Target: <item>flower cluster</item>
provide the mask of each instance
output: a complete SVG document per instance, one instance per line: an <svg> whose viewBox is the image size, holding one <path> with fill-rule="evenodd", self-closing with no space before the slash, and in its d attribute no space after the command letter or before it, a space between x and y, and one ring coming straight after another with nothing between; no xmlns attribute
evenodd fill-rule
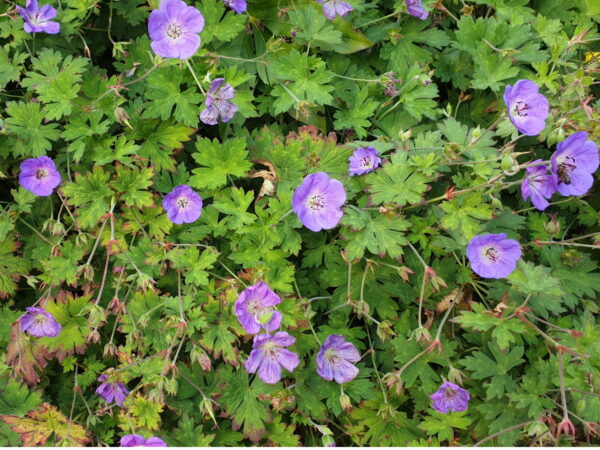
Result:
<svg viewBox="0 0 600 450"><path fill-rule="evenodd" d="M292 372L299 365L300 360L297 354L287 349L295 344L295 338L284 331L278 331L270 335L281 326L283 315L273 308L281 302L280 298L265 282L260 282L255 285L248 287L239 295L235 305L235 313L245 331L250 334L256 334L253 339L253 347L245 364L246 370L250 373L258 373L259 378L264 382L270 384L278 383L282 376L282 368ZM342 335L330 335L321 347L317 356L317 373L324 379L329 381L334 380L339 383L350 382L358 373L358 368L351 364L360 361L360 355L354 344L347 342ZM257 334L264 330L263 334Z"/></svg>
<svg viewBox="0 0 600 450"><path fill-rule="evenodd" d="M550 168L541 160L533 161L526 169L526 175L521 186L522 195L524 200L530 199L537 209L543 211L550 205L548 201L556 191L565 196L576 195L584 195L593 185L593 174L598 168L599 163L598 146L588 139L588 132L576 132L569 136L565 141L558 144L557 149L551 158ZM548 101L545 96L539 93L539 87L531 80L518 80L514 86L507 85L504 94L508 117L518 130L527 136L536 136L544 130L549 111Z"/></svg>

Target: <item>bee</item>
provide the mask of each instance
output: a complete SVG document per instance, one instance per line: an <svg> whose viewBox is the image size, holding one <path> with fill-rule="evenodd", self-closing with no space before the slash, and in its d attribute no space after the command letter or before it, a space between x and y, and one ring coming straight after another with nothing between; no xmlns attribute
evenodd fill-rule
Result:
<svg viewBox="0 0 600 450"><path fill-rule="evenodd" d="M559 178L564 184L569 185L571 184L571 179L566 165L559 165L557 172L557 174Z"/></svg>

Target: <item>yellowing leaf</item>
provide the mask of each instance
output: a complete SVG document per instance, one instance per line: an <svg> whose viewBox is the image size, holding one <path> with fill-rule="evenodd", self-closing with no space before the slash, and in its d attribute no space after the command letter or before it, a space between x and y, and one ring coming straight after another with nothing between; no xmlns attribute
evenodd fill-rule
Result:
<svg viewBox="0 0 600 450"><path fill-rule="evenodd" d="M87 430L80 425L68 420L69 419L54 406L45 402L38 411L34 411L28 414L25 418L9 415L4 415L0 417L4 422L12 426L12 430L21 435L24 446L30 447L37 446L44 446L49 439L53 437L53 443L60 443L66 446L85 446L90 440Z"/></svg>

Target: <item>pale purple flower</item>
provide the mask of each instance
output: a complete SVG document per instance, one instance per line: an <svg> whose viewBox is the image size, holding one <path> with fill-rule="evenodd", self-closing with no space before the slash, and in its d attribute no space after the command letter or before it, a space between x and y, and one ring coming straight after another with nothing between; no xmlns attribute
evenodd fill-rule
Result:
<svg viewBox="0 0 600 450"><path fill-rule="evenodd" d="M236 92L234 88L222 78L217 78L212 82L206 97L205 104L205 108L200 115L200 119L203 123L211 125L216 125L220 116L221 122L227 122L231 120L238 109L237 105L230 100L234 98Z"/></svg>
<svg viewBox="0 0 600 450"><path fill-rule="evenodd" d="M334 20L336 16L345 17L350 11L354 10L352 6L346 2L342 0L317 0L318 3L322 4L322 9L324 16L330 20Z"/></svg>
<svg viewBox="0 0 600 450"><path fill-rule="evenodd" d="M336 227L343 215L342 207L346 200L346 194L343 186L341 182L335 179L330 178L327 173L321 172L317 172L309 175L305 177L302 183L295 191L292 198L292 204L293 210L305 227L313 231L317 232L323 229L330 229Z"/></svg>
<svg viewBox="0 0 600 450"><path fill-rule="evenodd" d="M57 322L53 315L41 308L35 307L27 307L26 310L28 312L19 319L19 323L21 332L27 331L28 334L35 337L55 337L59 335L62 329L61 324Z"/></svg>
<svg viewBox="0 0 600 450"><path fill-rule="evenodd" d="M194 222L201 216L203 204L202 198L190 187L186 185L181 185L176 187L168 194L164 198L162 202L163 209L165 210L170 221L175 224L191 223Z"/></svg>
<svg viewBox="0 0 600 450"><path fill-rule="evenodd" d="M356 347L351 343L346 341L344 337L340 335L329 335L318 352L316 360L317 366L317 373L324 379L329 381L334 380L338 383L343 383L348 382L355 378L359 371L357 367L352 364L357 362L361 359L360 354Z"/></svg>
<svg viewBox="0 0 600 450"><path fill-rule="evenodd" d="M133 434L123 436L120 441L120 447L168 447L166 443L161 439L157 437L151 437L147 439L140 435Z"/></svg>
<svg viewBox="0 0 600 450"><path fill-rule="evenodd" d="M22 187L28 190L37 196L47 196L51 195L53 191L61 182L61 177L53 161L49 157L43 156L36 158L31 158L23 161L20 165L19 182Z"/></svg>
<svg viewBox="0 0 600 450"><path fill-rule="evenodd" d="M455 384L449 382L445 382L441 385L440 389L430 396L433 401L433 405L434 409L443 414L447 413L451 411L458 412L467 410L470 397L468 391Z"/></svg>
<svg viewBox="0 0 600 450"><path fill-rule="evenodd" d="M376 148L370 147L358 147L349 159L349 176L362 175L373 171L380 165L382 161Z"/></svg>
<svg viewBox="0 0 600 450"><path fill-rule="evenodd" d="M549 105L545 96L538 93L539 89L537 85L532 81L523 79L516 82L514 86L507 85L505 89L504 96L508 116L517 129L524 134L530 136L537 136L545 127L545 121L548 115Z"/></svg>
<svg viewBox="0 0 600 450"><path fill-rule="evenodd" d="M259 378L264 382L268 384L273 384L278 382L281 378L282 367L291 372L299 365L299 359L297 354L286 349L295 343L295 338L285 332L281 331L271 335L267 334L255 335L253 342L253 348L245 364L246 370L250 373L258 373Z"/></svg>
<svg viewBox="0 0 600 450"><path fill-rule="evenodd" d="M151 12L148 23L149 36L152 40L151 47L156 55L167 58L187 59L193 56L200 46L200 39L199 34L204 26L204 18L200 11L192 6L188 6L183 0L162 0L158 9Z"/></svg>
<svg viewBox="0 0 600 450"><path fill-rule="evenodd" d="M275 331L280 326L282 319L282 314L278 311L274 311L274 306L281 302L280 297L267 286L264 282L260 282L255 285L246 288L239 296L235 304L235 313L246 332L252 334L259 333L263 327L269 332Z"/></svg>
<svg viewBox="0 0 600 450"><path fill-rule="evenodd" d="M26 0L26 7L17 6L17 9L24 20L24 30L28 33L44 32L50 34L57 34L60 30L60 24L50 20L57 16L57 10L52 6L47 4L40 8L37 0Z"/></svg>
<svg viewBox="0 0 600 450"><path fill-rule="evenodd" d="M556 177L548 171L547 165L537 165L535 166L527 167L526 170L527 174L521 185L521 190L524 201L530 198L533 204L538 210L543 211L548 207L549 203L548 201L557 190L557 186ZM537 160L532 163L541 163L543 160Z"/></svg>
<svg viewBox="0 0 600 450"><path fill-rule="evenodd" d="M247 5L246 0L222 0L226 5L232 9L237 13L242 13L246 11L247 7Z"/></svg>
<svg viewBox="0 0 600 450"><path fill-rule="evenodd" d="M426 20L428 18L429 12L423 8L421 0L406 0L407 12L414 17L422 20Z"/></svg>
<svg viewBox="0 0 600 450"><path fill-rule="evenodd" d="M99 377L97 381L102 382L95 392L103 398L108 404L113 402L119 406L122 406L129 393L129 391L126 386L122 383L118 382L107 382L109 376L104 374Z"/></svg>
<svg viewBox="0 0 600 450"><path fill-rule="evenodd" d="M508 239L505 233L493 234L479 235L472 238L467 247L467 255L473 271L482 277L489 278L504 278L514 271L517 262L521 256L521 246L516 240Z"/></svg>
<svg viewBox="0 0 600 450"><path fill-rule="evenodd" d="M558 184L558 190L563 196L578 195L584 195L592 187L594 180L593 173L599 168L599 161L598 146L592 141L588 139L588 133L584 132L577 132L572 134L563 142L558 144L557 149L551 158L553 172L556 176Z"/></svg>

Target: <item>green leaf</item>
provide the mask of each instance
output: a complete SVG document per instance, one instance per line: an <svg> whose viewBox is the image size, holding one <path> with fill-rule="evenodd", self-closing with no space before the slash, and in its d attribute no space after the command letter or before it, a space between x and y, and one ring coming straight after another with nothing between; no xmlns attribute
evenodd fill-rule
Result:
<svg viewBox="0 0 600 450"><path fill-rule="evenodd" d="M388 163L370 175L367 180L370 186L370 191L372 195L372 200L374 204L393 203L399 206L403 206L408 203L415 204L421 201L428 179L408 164L408 157L406 152L398 151L391 156Z"/></svg>
<svg viewBox="0 0 600 450"><path fill-rule="evenodd" d="M207 138L200 138L196 144L197 152L192 155L194 159L199 165L204 167L197 168L192 171L194 175L190 179L190 185L197 188L215 189L224 185L228 182L228 176L243 177L251 167L248 157L248 152L246 149L246 141L242 138L229 139L221 144L216 139L212 141Z"/></svg>
<svg viewBox="0 0 600 450"><path fill-rule="evenodd" d="M181 87L184 71L176 67L171 66L163 68L152 73L148 78L148 88L145 92L145 97L151 101L146 106L143 117L154 118L160 118L164 120L170 118L174 107L174 116L177 121L193 127L197 126L199 121L199 105L202 100L202 95L198 93L195 85L183 91Z"/></svg>
<svg viewBox="0 0 600 450"><path fill-rule="evenodd" d="M50 351L57 352L60 360L75 353L82 353L88 345L86 339L91 331L90 324L86 312L91 297L85 296L74 298L70 296L63 296L63 298L58 298L48 301L45 307L46 311L50 312L61 325L61 333L56 337L52 338L50 337L40 338L39 342L43 345Z"/></svg>
<svg viewBox="0 0 600 450"><path fill-rule="evenodd" d="M6 111L8 115L6 122L10 130L17 137L13 141L12 153L16 156L29 156L36 157L45 154L52 146L52 141L57 140L60 134L56 129L58 125L55 123L44 124L46 116L41 110L41 104L32 102L8 102L6 105Z"/></svg>
<svg viewBox="0 0 600 450"><path fill-rule="evenodd" d="M185 275L186 282L198 286L202 286L208 284L208 277L209 273L204 269L211 269L217 260L219 254L215 251L211 249L207 249L200 253L198 247L188 247L184 249L180 247L170 251L167 255L173 264L173 268L182 271Z"/></svg>
<svg viewBox="0 0 600 450"><path fill-rule="evenodd" d="M256 378L252 384L249 384L249 375L243 370L238 370L234 372L221 370L220 375L225 383L219 402L223 407L226 413L232 418L234 426L242 427L244 436L256 444L266 432L265 422L270 421L271 417L270 411L265 400L259 400L266 394L273 392L274 387L266 384Z"/></svg>
<svg viewBox="0 0 600 450"><path fill-rule="evenodd" d="M453 429L466 429L471 423L473 419L463 416L468 412L451 412L444 414L435 411L431 411L431 415L425 418L419 427L426 431L428 435L436 435L440 441L446 440L449 441L454 438L454 433Z"/></svg>
<svg viewBox="0 0 600 450"><path fill-rule="evenodd" d="M201 34L202 44L205 46L215 38L222 42L227 42L231 41L245 28L247 15L245 14L236 14L225 6L223 2L215 0L201 0L199 8L205 19L205 25Z"/></svg>
<svg viewBox="0 0 600 450"><path fill-rule="evenodd" d="M346 108L340 109L334 113L335 120L334 124L337 130L342 130L346 128L353 128L359 138L364 138L367 134L367 128L371 126L371 119L379 105L379 103L373 100L367 86L361 89L355 85L352 90L344 93L340 93L340 97L346 101Z"/></svg>
<svg viewBox="0 0 600 450"><path fill-rule="evenodd" d="M298 42L302 44L308 44L313 47L320 48L324 50L330 50L334 48L334 45L342 43L342 33L334 28L330 21L325 18L321 11L318 11L313 5L309 5L304 8L289 12L289 18L292 25L299 28L296 35Z"/></svg>
<svg viewBox="0 0 600 450"><path fill-rule="evenodd" d="M254 198L253 192L246 192L242 189L233 187L229 192L230 196L215 198L214 207L220 212L226 215L226 222L228 227L233 230L240 231L246 225L254 223L257 218L254 214L247 212L248 209Z"/></svg>
<svg viewBox="0 0 600 450"><path fill-rule="evenodd" d="M134 400L130 410L133 417L132 418L138 427L145 428L152 430L156 430L159 429L161 420L160 414L163 410L162 405L154 401L149 400L140 394L137 394Z"/></svg>
<svg viewBox="0 0 600 450"><path fill-rule="evenodd" d="M9 82L14 81L19 81L22 72L24 68L24 64L27 59L27 54L15 51L11 59L9 55L10 49L10 45L5 45L4 47L0 46L0 89L4 89Z"/></svg>
<svg viewBox="0 0 600 450"><path fill-rule="evenodd" d="M398 217L379 214L373 218L368 212L355 209L356 208L346 208L341 224L349 226L343 232L344 237L349 241L346 247L347 252L350 259L362 258L366 250L375 255L382 255L387 253L391 258L396 258L403 254L402 246L408 242L404 236L404 233L411 224L407 221Z"/></svg>
<svg viewBox="0 0 600 450"><path fill-rule="evenodd" d="M39 96L40 100L45 104L46 119L59 119L65 115L69 115L72 110L72 103L77 97L81 86L82 76L89 62L86 58L74 58L70 56L63 57L60 52L49 49L43 49L37 56L31 59L34 71L27 72L27 77L21 81L21 85L26 88L33 88Z"/></svg>
<svg viewBox="0 0 600 450"><path fill-rule="evenodd" d="M492 336L498 345L499 348L503 350L508 348L509 344L516 342L515 335L520 335L526 331L526 327L518 319L514 318L506 320L504 317L498 317L490 311L485 311L483 306L474 302L472 306L473 311L461 311L460 316L452 320L461 324L462 328L473 329L477 331L485 331L492 330Z"/></svg>
<svg viewBox="0 0 600 450"><path fill-rule="evenodd" d="M442 219L442 226L449 229L460 233L465 241L469 240L479 232L483 227L482 221L492 219L492 212L491 208L488 204L483 202L482 195L476 191L468 194L458 196L450 201L443 202L440 206L442 210L446 213Z"/></svg>
<svg viewBox="0 0 600 450"><path fill-rule="evenodd" d="M110 211L109 202L109 198L113 193L109 186L110 173L105 172L103 168L99 167L94 167L92 172L84 175L76 173L74 182L67 182L62 189L65 196L69 198L69 203L77 207L77 222L83 228L90 228L96 226L100 220L102 216Z"/></svg>
<svg viewBox="0 0 600 450"><path fill-rule="evenodd" d="M153 205L153 200L152 193L146 190L152 183L153 171L149 167L141 170L132 170L123 166L117 166L116 172L117 172L116 178L113 184L113 188L117 191L122 193L121 197L127 206L134 206L140 208Z"/></svg>
<svg viewBox="0 0 600 450"><path fill-rule="evenodd" d="M275 79L283 82L273 88L272 95L276 98L273 104L275 115L287 111L293 106L300 108L300 102L306 101L311 105L330 105L333 100L331 93L333 87L329 83L333 77L332 73L326 69L326 62L315 56L308 56L293 49L289 52L281 55L277 58L270 58L270 69Z"/></svg>
<svg viewBox="0 0 600 450"><path fill-rule="evenodd" d="M30 268L27 260L14 254L18 249L20 245L14 240L12 234L11 236L0 241L0 298L5 298L11 296L15 293L17 286L16 281L18 281L21 274L26 274Z"/></svg>
<svg viewBox="0 0 600 450"><path fill-rule="evenodd" d="M12 379L0 378L2 381L2 387L0 387L0 415L4 415L6 414L21 417L25 416L29 412L37 408L42 403L41 395L37 392L31 392L27 387Z"/></svg>

